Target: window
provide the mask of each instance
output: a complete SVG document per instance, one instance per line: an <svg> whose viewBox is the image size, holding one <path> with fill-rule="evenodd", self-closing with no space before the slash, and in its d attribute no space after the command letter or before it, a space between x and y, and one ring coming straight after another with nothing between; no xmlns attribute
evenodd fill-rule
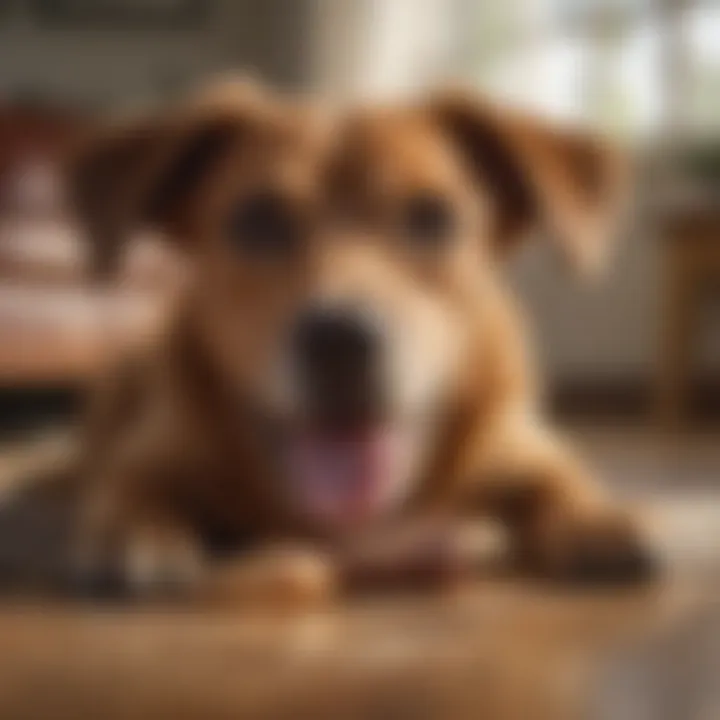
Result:
<svg viewBox="0 0 720 720"><path fill-rule="evenodd" d="M556 117L599 124L619 133L637 137L650 137L670 127L694 134L720 133L720 3L703 0L506 0L496 3L479 3L468 0L458 0L457 17L461 40L458 44L457 63L461 71L495 95Z"/></svg>

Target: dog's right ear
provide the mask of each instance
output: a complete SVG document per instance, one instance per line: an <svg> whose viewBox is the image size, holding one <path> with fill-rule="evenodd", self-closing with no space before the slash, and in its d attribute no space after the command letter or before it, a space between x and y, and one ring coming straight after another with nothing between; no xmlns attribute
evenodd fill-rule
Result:
<svg viewBox="0 0 720 720"><path fill-rule="evenodd" d="M582 272L591 273L602 268L611 240L627 211L631 185L632 169L626 155L597 135L576 129L557 127L540 119L491 104L471 93L447 92L432 98L429 107L430 115L459 152L470 172L471 179L490 197L494 208L495 226L493 230L494 245L499 255L506 255L525 237L539 230L549 238L569 264Z"/></svg>
<svg viewBox="0 0 720 720"><path fill-rule="evenodd" d="M144 226L156 227L175 240L182 240L183 231L192 199L213 166L240 139L253 121L257 122L261 114L259 92L243 83L225 83L222 88L195 98L181 107L121 120L99 129L73 153L67 168L67 188L71 207L93 246L93 269L98 276L108 275L114 271L124 242L133 231Z"/></svg>

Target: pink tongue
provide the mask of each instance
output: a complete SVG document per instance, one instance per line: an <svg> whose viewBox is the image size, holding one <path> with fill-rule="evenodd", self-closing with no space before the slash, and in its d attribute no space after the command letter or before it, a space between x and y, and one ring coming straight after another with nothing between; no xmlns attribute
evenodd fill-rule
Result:
<svg viewBox="0 0 720 720"><path fill-rule="evenodd" d="M357 521L372 513L381 503L389 474L390 460L390 444L388 434L380 430L340 435L321 433L305 433L294 442L291 457L290 476L297 496L305 511L316 518L333 524Z"/></svg>

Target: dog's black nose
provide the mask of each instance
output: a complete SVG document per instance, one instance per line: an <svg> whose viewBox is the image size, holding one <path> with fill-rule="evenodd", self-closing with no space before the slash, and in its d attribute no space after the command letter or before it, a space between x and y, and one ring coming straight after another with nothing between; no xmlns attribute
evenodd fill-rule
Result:
<svg viewBox="0 0 720 720"><path fill-rule="evenodd" d="M313 411L334 419L368 414L377 405L381 357L382 336L377 323L371 318L358 311L344 308L322 308L307 312L297 323L295 342L296 360L306 397Z"/></svg>
<svg viewBox="0 0 720 720"><path fill-rule="evenodd" d="M300 320L297 330L297 348L300 360L306 370L337 373L354 372L371 361L377 345L376 331L369 321L356 312L329 309L311 311Z"/></svg>

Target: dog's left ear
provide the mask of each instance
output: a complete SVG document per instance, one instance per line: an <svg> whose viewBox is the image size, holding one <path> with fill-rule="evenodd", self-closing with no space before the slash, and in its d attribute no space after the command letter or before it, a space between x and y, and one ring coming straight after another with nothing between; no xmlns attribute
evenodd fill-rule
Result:
<svg viewBox="0 0 720 720"><path fill-rule="evenodd" d="M164 108L99 125L70 153L65 169L69 203L81 227L85 230L92 247L95 273L101 276L113 274L122 248L131 233L143 226L153 226L178 243L188 240L184 236L193 198L212 167L232 145L248 135L250 128L262 124L267 114L265 98L260 89L242 80L218 82L172 107Z"/></svg>
<svg viewBox="0 0 720 720"><path fill-rule="evenodd" d="M540 121L498 108L466 95L448 93L432 100L429 106L431 115L451 140L465 161L480 191L491 197L494 213L494 237L500 254L505 254L523 237L536 230L547 233L573 266L583 271L594 270L602 265L608 244L626 205L630 165L620 153L598 138L569 129L557 129Z"/></svg>

